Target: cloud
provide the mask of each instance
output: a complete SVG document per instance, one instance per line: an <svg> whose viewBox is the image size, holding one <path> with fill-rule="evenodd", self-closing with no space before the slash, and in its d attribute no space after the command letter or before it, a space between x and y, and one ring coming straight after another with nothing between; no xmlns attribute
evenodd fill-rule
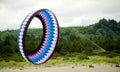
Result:
<svg viewBox="0 0 120 72"><path fill-rule="evenodd" d="M71 0L36 0L38 1L34 0L0 0L0 30L11 29L18 29L22 21L27 14L31 11L43 8L45 8L49 9L54 12L58 19L59 23L61 27L74 26L84 26L95 23L96 22L100 19L103 18L109 19L114 19L118 21L120 20L120 0L73 0L75 1ZM35 20L31 26L32 27L38 27L38 25L39 25L37 20ZM35 22L35 26L34 24Z"/></svg>

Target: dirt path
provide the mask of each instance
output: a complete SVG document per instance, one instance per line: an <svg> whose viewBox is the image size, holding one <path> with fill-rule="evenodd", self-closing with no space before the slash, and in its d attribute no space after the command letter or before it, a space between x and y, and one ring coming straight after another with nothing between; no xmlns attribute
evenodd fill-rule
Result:
<svg viewBox="0 0 120 72"><path fill-rule="evenodd" d="M19 69L21 68L17 69L13 69L5 68L0 70L0 72L120 72L120 67L117 67L109 65L93 65L95 66L90 68L89 66L75 66L69 65L71 66L60 66L46 67L29 67L23 68Z"/></svg>

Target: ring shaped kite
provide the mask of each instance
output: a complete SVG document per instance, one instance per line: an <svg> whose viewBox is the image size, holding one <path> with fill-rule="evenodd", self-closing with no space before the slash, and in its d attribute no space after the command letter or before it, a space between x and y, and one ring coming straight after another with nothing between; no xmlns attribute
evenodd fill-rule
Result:
<svg viewBox="0 0 120 72"><path fill-rule="evenodd" d="M59 27L58 22L55 16L50 10L46 9L39 9L41 10L34 11L28 14L23 21L20 27L18 35L18 44L20 52L24 59L34 64L40 64L44 63L50 58L53 53L57 43L59 34ZM30 23L34 17L36 17L42 22L43 28L43 37L41 42L39 46L37 51L32 54L27 54L25 51L25 39L27 30Z"/></svg>

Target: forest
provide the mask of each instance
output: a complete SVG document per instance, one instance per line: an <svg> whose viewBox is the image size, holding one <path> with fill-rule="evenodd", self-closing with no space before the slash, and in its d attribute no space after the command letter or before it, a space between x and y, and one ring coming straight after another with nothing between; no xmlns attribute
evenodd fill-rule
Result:
<svg viewBox="0 0 120 72"><path fill-rule="evenodd" d="M102 18L104 19L101 19L97 22L94 24L88 26L70 27L61 28L59 29L60 31L58 43L55 50L53 57L60 56L72 56L74 54L79 54L87 56L96 55L102 55L110 57L120 56L120 22L115 21L114 19L109 19L109 20ZM17 40L18 34L18 30L7 30L3 31L0 31L0 61L6 61L6 62L11 60L16 61L23 61L23 59L20 54L18 47ZM42 29L38 29L39 28L35 29L29 29L27 32L25 40L25 49L28 54L35 51L38 47L42 39L43 33Z"/></svg>

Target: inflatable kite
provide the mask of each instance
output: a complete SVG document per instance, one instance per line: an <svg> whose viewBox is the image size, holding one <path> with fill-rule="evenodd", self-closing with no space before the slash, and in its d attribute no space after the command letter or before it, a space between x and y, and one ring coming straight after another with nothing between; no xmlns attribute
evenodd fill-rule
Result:
<svg viewBox="0 0 120 72"><path fill-rule="evenodd" d="M40 64L44 63L50 58L53 53L57 43L59 34L59 27L58 22L55 16L50 10L46 9L39 9L41 10L34 11L28 14L23 21L20 27L18 35L18 44L20 52L24 59L34 64ZM27 30L30 23L34 17L36 17L42 22L43 28L43 37L41 42L39 46L37 51L35 52L33 53L35 54L27 54L25 51L25 39Z"/></svg>

